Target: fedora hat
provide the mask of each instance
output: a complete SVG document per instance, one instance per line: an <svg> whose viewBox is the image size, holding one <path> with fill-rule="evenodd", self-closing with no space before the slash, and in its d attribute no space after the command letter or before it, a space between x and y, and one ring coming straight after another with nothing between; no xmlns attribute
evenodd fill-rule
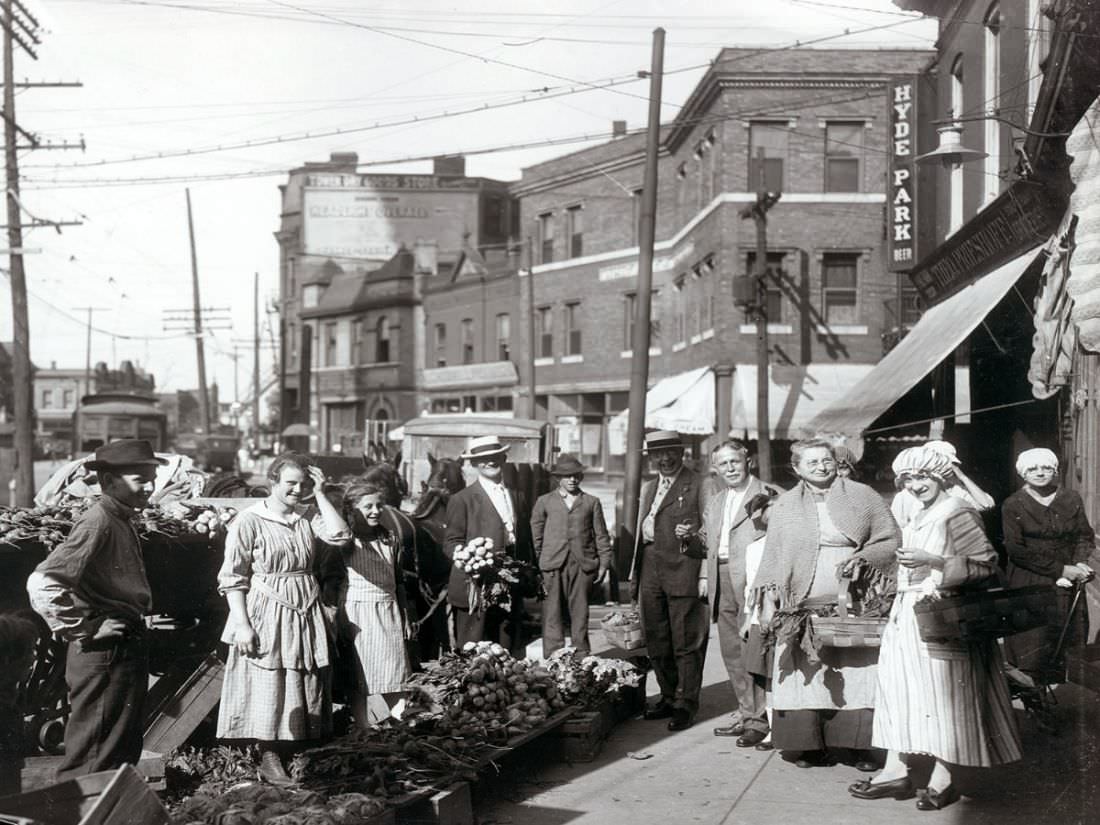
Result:
<svg viewBox="0 0 1100 825"><path fill-rule="evenodd" d="M646 434L643 453L648 453L658 449L671 448L684 448L685 446L679 434L674 431L662 430L658 430Z"/></svg>
<svg viewBox="0 0 1100 825"><path fill-rule="evenodd" d="M127 467L147 465L151 466L166 465L169 461L155 456L151 443L146 440L129 439L113 441L96 449L94 460L85 462L84 469L91 471L111 470Z"/></svg>
<svg viewBox="0 0 1100 825"><path fill-rule="evenodd" d="M567 476L583 474L586 468L577 459L573 454L564 453L559 456L550 470L550 474L556 476Z"/></svg>
<svg viewBox="0 0 1100 825"><path fill-rule="evenodd" d="M483 436L471 439L467 451L461 454L459 458L470 460L494 455L498 455L508 452L509 446L501 443L498 437L494 436Z"/></svg>

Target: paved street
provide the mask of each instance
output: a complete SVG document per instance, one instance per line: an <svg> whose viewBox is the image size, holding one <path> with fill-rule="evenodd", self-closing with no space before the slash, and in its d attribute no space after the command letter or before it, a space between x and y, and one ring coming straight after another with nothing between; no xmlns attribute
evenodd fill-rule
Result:
<svg viewBox="0 0 1100 825"><path fill-rule="evenodd" d="M544 762L535 748L504 769L498 781L481 783L477 814L480 825L584 825L600 823L706 823L745 823L749 825L843 823L855 825L900 825L911 822L966 823L970 825L999 825L1095 822L1100 800L1100 697L1071 685L1057 691L1067 728L1059 737L1043 734L1019 711L1026 760L1017 765L986 771L958 771L956 778L965 799L939 813L918 812L913 801L858 801L848 796L846 786L862 776L849 766L804 770L784 761L778 752L742 751L730 739L714 738L710 729L720 720L732 697L718 653L717 636L711 635L700 711L696 726L685 732L669 735L662 722L630 721L614 729L596 762L571 765ZM644 753L652 755L646 760L631 758ZM656 691L651 678L648 691Z"/></svg>

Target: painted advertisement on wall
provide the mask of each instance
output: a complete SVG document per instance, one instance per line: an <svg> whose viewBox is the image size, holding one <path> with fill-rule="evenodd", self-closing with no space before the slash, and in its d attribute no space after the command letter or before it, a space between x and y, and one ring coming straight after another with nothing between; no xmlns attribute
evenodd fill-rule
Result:
<svg viewBox="0 0 1100 825"><path fill-rule="evenodd" d="M303 241L305 254L317 256L385 261L391 258L403 245L411 251L418 245L434 245L441 259L454 258L462 247L464 234L477 232L478 200L475 191L457 191L452 185L445 189L432 187L439 181L435 176L387 175L320 175L311 177L303 193Z"/></svg>

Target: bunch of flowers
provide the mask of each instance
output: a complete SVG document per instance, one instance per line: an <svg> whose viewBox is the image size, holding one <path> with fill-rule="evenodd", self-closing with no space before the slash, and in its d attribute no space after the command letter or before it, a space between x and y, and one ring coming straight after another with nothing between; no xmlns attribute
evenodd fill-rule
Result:
<svg viewBox="0 0 1100 825"><path fill-rule="evenodd" d="M538 595L538 571L534 566L501 553L494 553L493 539L478 537L472 539L465 545L458 546L453 555L453 561L460 571L466 572L469 609L471 613L480 614L487 608L496 606L511 610L513 596ZM532 581L536 583L532 591Z"/></svg>
<svg viewBox="0 0 1100 825"><path fill-rule="evenodd" d="M453 557L454 564L471 578L479 579L484 577L495 564L493 551L494 544L491 538L478 537L470 540L466 545L462 545L456 548Z"/></svg>

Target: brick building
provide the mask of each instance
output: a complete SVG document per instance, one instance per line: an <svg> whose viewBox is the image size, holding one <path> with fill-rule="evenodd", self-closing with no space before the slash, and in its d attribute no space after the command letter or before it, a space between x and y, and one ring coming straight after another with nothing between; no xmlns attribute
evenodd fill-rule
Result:
<svg viewBox="0 0 1100 825"><path fill-rule="evenodd" d="M755 252L755 227L739 213L754 200L759 181L783 197L769 215L767 301L771 350L771 414L773 437L791 439L815 411L883 356L883 338L898 326L899 279L885 267L886 156L893 125L886 91L891 80L920 73L935 55L913 50L795 50L764 53L745 49L724 49L662 136L657 215L650 375L652 383L683 376L703 365L715 365L717 409L711 432L755 436L755 336L731 298L733 279L748 270ZM522 235L533 243L537 413L559 424L560 441L594 468L616 473L623 465L622 411L627 403L644 147L642 135L624 137L527 168L512 189L519 202ZM519 322L526 325L526 302L520 301Z"/></svg>

